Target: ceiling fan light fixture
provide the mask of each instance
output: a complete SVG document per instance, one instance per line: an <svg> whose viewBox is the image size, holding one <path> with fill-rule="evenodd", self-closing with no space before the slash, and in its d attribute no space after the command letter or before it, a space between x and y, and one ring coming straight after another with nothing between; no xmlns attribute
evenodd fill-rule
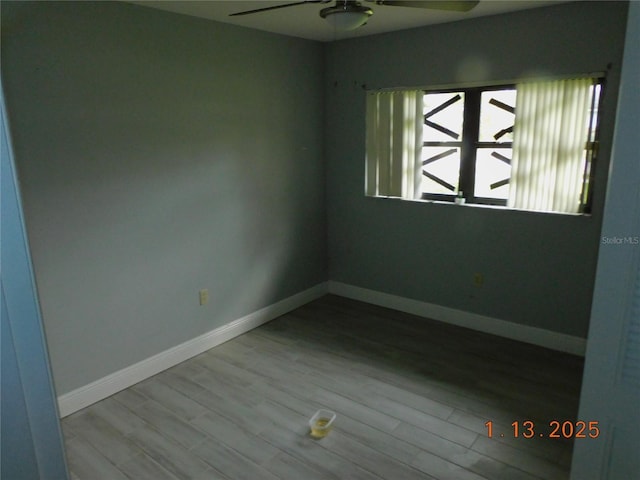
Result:
<svg viewBox="0 0 640 480"><path fill-rule="evenodd" d="M338 2L337 1L335 6L325 8L320 11L320 16L328 21L333 28L339 31L348 31L356 29L365 24L374 11L370 8L361 6L359 2L351 1Z"/></svg>

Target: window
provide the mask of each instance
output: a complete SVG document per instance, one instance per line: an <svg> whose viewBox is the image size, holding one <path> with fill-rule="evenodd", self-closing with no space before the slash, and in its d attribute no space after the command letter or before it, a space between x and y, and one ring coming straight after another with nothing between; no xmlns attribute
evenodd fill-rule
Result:
<svg viewBox="0 0 640 480"><path fill-rule="evenodd" d="M568 213L584 213L589 211L599 103L601 84L594 78L576 79L433 91L369 92L367 107L367 195L451 201L462 197L466 203L497 205L520 209ZM418 114L416 103L423 105Z"/></svg>
<svg viewBox="0 0 640 480"><path fill-rule="evenodd" d="M444 199L462 195L468 202L506 205L511 166L516 91L514 87L502 87L494 90L471 89L448 92L425 92L423 99L424 113L421 196L428 199Z"/></svg>

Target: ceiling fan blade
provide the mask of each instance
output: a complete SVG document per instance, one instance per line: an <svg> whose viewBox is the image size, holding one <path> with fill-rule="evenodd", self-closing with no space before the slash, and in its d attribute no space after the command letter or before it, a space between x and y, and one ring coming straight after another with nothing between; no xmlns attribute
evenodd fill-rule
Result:
<svg viewBox="0 0 640 480"><path fill-rule="evenodd" d="M326 3L331 0L307 0L305 1L300 1L286 4L267 7L251 10L231 14L228 16L239 16L251 14L266 11L278 9L300 5L304 4L313 3Z"/></svg>
<svg viewBox="0 0 640 480"><path fill-rule="evenodd" d="M387 6L397 6L430 9L445 10L465 12L474 8L479 2L479 0L429 0L423 1L397 0L376 0L376 4Z"/></svg>

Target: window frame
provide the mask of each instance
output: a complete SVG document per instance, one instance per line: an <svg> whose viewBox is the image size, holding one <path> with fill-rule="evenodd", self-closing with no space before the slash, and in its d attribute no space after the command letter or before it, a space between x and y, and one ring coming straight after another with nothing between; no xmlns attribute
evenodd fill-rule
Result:
<svg viewBox="0 0 640 480"><path fill-rule="evenodd" d="M464 93L464 103L462 133L462 141L423 141L423 147L437 147L460 148L460 162L458 184L458 191L462 191L465 203L475 205L487 205L507 208L507 200L487 197L480 197L475 195L475 177L477 161L477 151L482 148L512 148L514 142L481 142L479 138L481 113L481 98L483 92L506 90L516 90L517 86L515 82L503 82L494 84L477 86L452 86L444 88L423 88L424 95L440 93ZM585 147L585 165L582 188L580 210L579 214L587 214L591 213L593 197L595 168L598 150L603 97L604 97L605 76L593 76L594 86L599 86L598 94L592 94L591 105L591 114L589 120L589 138ZM424 200L454 202L458 195L457 191L450 194L442 193L431 193L421 192L420 199ZM421 169L421 175L424 175L424 169Z"/></svg>
<svg viewBox="0 0 640 480"><path fill-rule="evenodd" d="M589 123L589 137L585 149L586 153L583 185L582 186L580 214L591 214L592 209L595 181L595 170L600 142L600 129L602 117L602 111L603 101L606 84L606 76L594 77L594 86L600 86L597 94L592 94Z"/></svg>
<svg viewBox="0 0 640 480"><path fill-rule="evenodd" d="M484 197L476 197L475 192L475 178L477 158L477 149L482 148L488 148L498 146L508 148L512 148L512 142L479 142L481 99L483 91L515 90L517 86L513 83L483 86L439 89L424 89L425 94L464 92L464 103L462 131L462 140L455 142L443 142L427 141L423 142L423 147L460 147L460 163L458 183L458 191L462 192L466 203L500 206L506 207L508 200ZM458 195L457 192L446 194L424 193L420 194L422 200L436 200L453 202Z"/></svg>

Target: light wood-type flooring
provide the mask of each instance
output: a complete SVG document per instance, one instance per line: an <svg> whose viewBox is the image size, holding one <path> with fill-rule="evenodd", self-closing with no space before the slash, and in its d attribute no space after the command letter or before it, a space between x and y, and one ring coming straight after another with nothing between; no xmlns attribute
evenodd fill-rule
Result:
<svg viewBox="0 0 640 480"><path fill-rule="evenodd" d="M547 438L550 421L575 421L584 361L580 358L334 296L326 296L72 415L62 420L67 456L72 479L91 480L145 479L316 480L345 479L374 480L436 479L443 480L568 480L572 440ZM336 411L335 427L328 436L318 441L309 436L308 420L320 407ZM514 437L512 422L535 421L535 438ZM493 422L492 438L488 438L487 421Z"/></svg>

